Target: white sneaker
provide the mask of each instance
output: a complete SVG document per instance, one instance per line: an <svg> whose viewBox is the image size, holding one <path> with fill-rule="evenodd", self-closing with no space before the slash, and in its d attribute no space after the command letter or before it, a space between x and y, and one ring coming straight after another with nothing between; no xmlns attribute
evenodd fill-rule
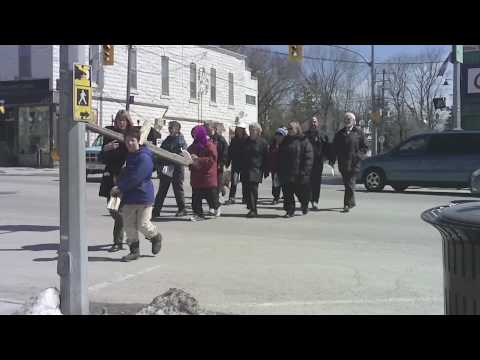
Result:
<svg viewBox="0 0 480 360"><path fill-rule="evenodd" d="M194 222L204 220L204 218L197 215L194 215L190 217L190 221Z"/></svg>
<svg viewBox="0 0 480 360"><path fill-rule="evenodd" d="M216 215L216 213L215 209L211 208L209 210L209 215L214 216Z"/></svg>
<svg viewBox="0 0 480 360"><path fill-rule="evenodd" d="M221 208L219 207L215 212L215 217L220 217L221 215Z"/></svg>

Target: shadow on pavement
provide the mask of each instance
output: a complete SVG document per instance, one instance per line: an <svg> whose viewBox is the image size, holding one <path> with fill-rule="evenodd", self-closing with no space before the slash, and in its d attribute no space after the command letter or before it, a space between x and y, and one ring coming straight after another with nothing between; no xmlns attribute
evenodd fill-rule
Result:
<svg viewBox="0 0 480 360"><path fill-rule="evenodd" d="M59 230L59 226L55 226L35 225L0 225L0 231L5 231L0 233L1 234L16 232L22 232L20 231L29 232L43 232L54 231Z"/></svg>
<svg viewBox="0 0 480 360"><path fill-rule="evenodd" d="M321 208L317 210L310 210L313 212L331 211L334 212L343 212L343 207L339 208L323 208L323 209Z"/></svg>
<svg viewBox="0 0 480 360"><path fill-rule="evenodd" d="M186 217L174 217L163 216L151 219L152 224L153 223L162 222L169 222L173 221L182 222L190 221L188 216Z"/></svg>
<svg viewBox="0 0 480 360"><path fill-rule="evenodd" d="M282 217L281 215L265 214L259 214L253 219L257 218L258 219L274 219ZM234 218L232 217L241 218L246 218L247 213L243 213L245 214L223 214L219 217L222 218L222 217L229 218Z"/></svg>

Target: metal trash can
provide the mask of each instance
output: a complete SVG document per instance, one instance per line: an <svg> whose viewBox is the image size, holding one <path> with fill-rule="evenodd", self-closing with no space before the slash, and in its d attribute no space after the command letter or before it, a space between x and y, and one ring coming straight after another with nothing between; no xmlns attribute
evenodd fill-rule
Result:
<svg viewBox="0 0 480 360"><path fill-rule="evenodd" d="M450 205L433 208L425 211L421 214L421 218L435 227L441 233L443 240L444 294L444 307L446 315L480 315L480 200L461 200L450 203Z"/></svg>

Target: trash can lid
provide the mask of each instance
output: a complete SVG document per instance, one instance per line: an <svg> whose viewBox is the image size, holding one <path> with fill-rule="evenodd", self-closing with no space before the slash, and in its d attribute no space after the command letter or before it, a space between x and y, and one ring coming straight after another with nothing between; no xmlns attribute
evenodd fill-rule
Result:
<svg viewBox="0 0 480 360"><path fill-rule="evenodd" d="M480 201L475 201L456 205L444 209L440 212L439 217L440 222L447 222L453 225L455 225L472 228L480 228Z"/></svg>

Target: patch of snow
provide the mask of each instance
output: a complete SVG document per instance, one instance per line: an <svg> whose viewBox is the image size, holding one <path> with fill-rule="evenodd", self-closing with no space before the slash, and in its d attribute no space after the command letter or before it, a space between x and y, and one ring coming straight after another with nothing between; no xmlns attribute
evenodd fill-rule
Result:
<svg viewBox="0 0 480 360"><path fill-rule="evenodd" d="M59 289L51 287L44 290L38 295L30 298L18 311L13 314L17 315L62 315L60 308L60 298Z"/></svg>

